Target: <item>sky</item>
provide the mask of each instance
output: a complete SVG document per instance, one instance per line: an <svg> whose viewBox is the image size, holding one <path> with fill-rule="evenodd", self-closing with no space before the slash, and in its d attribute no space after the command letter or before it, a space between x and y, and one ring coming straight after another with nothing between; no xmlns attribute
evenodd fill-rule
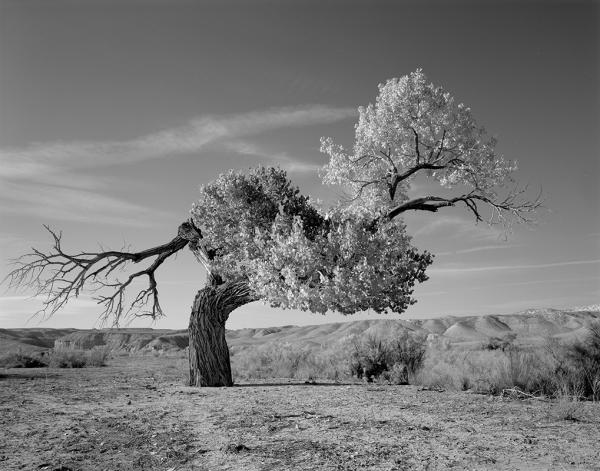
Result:
<svg viewBox="0 0 600 471"><path fill-rule="evenodd" d="M411 214L405 218L416 245L437 255L427 280L414 291L418 302L396 319L510 313L532 308L585 306L600 303L600 50L600 2L587 1L420 1L106 0L0 0L0 274L9 273L9 260L35 247L49 249L51 241L42 224L62 230L64 247L74 251L127 246L136 251L171 241L198 196L198 188L231 168L244 169L259 165L280 165L305 194L328 201L339 197L340 189L323 186L317 172L327 159L318 149L321 135L351 147L358 107L375 101L378 84L421 68L433 83L443 87L472 109L475 117L499 142L497 151L519 163L516 179L530 187L532 196L543 188L545 206L535 227L519 227L506 239L499 230L475 223L463 209L451 208L437 213ZM157 277L165 317L155 322L137 318L129 326L186 329L194 293L202 287L205 273L187 249L165 263ZM3 286L0 292L0 327L99 327L100 309L86 292L50 319L30 318L39 302ZM279 310L254 302L231 313L227 328L334 322L380 317L368 312L348 317Z"/></svg>

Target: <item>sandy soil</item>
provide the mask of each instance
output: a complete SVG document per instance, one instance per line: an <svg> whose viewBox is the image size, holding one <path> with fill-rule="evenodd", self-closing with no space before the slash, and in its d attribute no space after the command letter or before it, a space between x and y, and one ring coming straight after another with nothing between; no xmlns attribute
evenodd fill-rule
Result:
<svg viewBox="0 0 600 471"><path fill-rule="evenodd" d="M576 404L575 420L565 420L563 406L539 401L522 401L464 393L424 391L414 386L385 386L358 384L316 385L286 383L244 384L231 388L197 389L184 386L186 360L167 358L120 358L106 367L75 370L0 370L0 469L51 470L332 470L418 470L457 469L530 470L563 469L600 470L600 404Z"/></svg>

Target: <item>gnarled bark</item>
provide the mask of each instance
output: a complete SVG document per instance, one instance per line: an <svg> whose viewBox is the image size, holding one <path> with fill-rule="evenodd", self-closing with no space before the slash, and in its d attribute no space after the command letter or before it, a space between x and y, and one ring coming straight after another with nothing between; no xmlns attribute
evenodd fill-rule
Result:
<svg viewBox="0 0 600 471"><path fill-rule="evenodd" d="M225 324L231 312L241 306L255 300L247 284L243 281L227 282L218 285L212 280L207 286L200 290L196 296L192 309L189 326L189 385L194 386L232 386L233 382L231 373L230 358L225 336Z"/></svg>

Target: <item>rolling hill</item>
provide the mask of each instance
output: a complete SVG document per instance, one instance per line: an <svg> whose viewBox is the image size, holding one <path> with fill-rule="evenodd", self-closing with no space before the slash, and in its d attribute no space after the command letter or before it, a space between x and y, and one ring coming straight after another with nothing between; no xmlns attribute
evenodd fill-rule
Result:
<svg viewBox="0 0 600 471"><path fill-rule="evenodd" d="M565 340L575 339L585 335L587 327L591 322L600 321L600 309L597 305L585 308L575 308L571 310L543 309L530 310L510 315L495 315L460 317L451 316L432 319L405 319L399 320L375 319L306 326L288 326L264 328L251 328L227 331L227 340L232 352L270 342L288 343L316 348L334 343L350 337L368 335L385 338L407 332L412 334L445 338L454 343L484 342L491 337L501 338L509 334L516 335L520 343L537 343L550 336ZM0 355L15 351L36 352L47 350L53 347L88 349L98 346L106 346L115 351L124 351L134 353L146 353L154 351L171 352L183 350L188 346L187 330L167 330L135 328L87 330L68 329L32 328L28 329L0 329Z"/></svg>

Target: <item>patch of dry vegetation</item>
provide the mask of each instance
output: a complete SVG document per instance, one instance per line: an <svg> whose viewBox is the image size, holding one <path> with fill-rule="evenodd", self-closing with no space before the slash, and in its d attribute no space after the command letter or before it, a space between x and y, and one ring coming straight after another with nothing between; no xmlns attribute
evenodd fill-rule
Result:
<svg viewBox="0 0 600 471"><path fill-rule="evenodd" d="M20 352L14 353L10 353L0 358L0 367L5 368L40 368L44 367L55 368L69 368L100 367L105 365L110 356L110 349L103 347L95 347L90 350L84 350L56 348L42 353L26 353Z"/></svg>
<svg viewBox="0 0 600 471"><path fill-rule="evenodd" d="M440 338L428 342L424 337L399 332L389 338L351 335L331 345L312 348L296 344L275 342L235 351L232 357L234 377L241 380L287 378L306 380L348 380L352 378L395 384L415 384L435 389L464 390L497 395L511 389L533 396L600 400L600 324L592 324L585 340L561 344L554 338L550 338L541 346L536 347L517 344L515 336L493 338L476 348L462 348Z"/></svg>

